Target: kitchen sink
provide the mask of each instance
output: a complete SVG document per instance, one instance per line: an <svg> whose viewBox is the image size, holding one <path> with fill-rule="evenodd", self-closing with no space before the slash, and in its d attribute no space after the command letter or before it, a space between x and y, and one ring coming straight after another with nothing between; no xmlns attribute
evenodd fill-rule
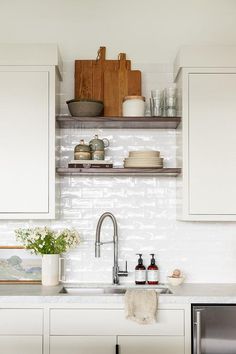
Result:
<svg viewBox="0 0 236 354"><path fill-rule="evenodd" d="M113 287L103 287L105 288L99 287L83 287L69 286L65 286L60 290L60 294L79 296L83 296L110 295L124 295L127 289L131 288L117 287L111 288ZM168 295L173 294L171 290L167 287L161 286L163 287L156 287L152 289L154 289L159 293L162 295ZM138 289L143 289L152 290L149 288L144 287L146 288L137 288Z"/></svg>

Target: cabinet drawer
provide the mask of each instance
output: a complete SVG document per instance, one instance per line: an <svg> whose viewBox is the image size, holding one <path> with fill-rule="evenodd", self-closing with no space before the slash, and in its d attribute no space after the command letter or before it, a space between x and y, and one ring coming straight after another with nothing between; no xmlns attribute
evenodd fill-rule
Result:
<svg viewBox="0 0 236 354"><path fill-rule="evenodd" d="M141 354L145 353L152 354L184 354L184 336L125 336L118 336L118 343L120 347L120 354Z"/></svg>
<svg viewBox="0 0 236 354"><path fill-rule="evenodd" d="M43 353L42 348L42 336L0 336L0 346L1 350L0 350L2 354L41 354Z"/></svg>
<svg viewBox="0 0 236 354"><path fill-rule="evenodd" d="M41 335L43 332L43 311L39 309L0 309L0 335Z"/></svg>
<svg viewBox="0 0 236 354"><path fill-rule="evenodd" d="M51 312L50 331L51 335L142 335L184 335L184 310L174 310L162 309L158 311L157 322L150 325L141 326L132 321L126 320L124 310L112 310L106 309L102 310L98 309L87 310L79 309L52 309Z"/></svg>
<svg viewBox="0 0 236 354"><path fill-rule="evenodd" d="M50 336L50 354L76 354L80 353L87 354L115 354L116 340L116 336L58 336Z"/></svg>

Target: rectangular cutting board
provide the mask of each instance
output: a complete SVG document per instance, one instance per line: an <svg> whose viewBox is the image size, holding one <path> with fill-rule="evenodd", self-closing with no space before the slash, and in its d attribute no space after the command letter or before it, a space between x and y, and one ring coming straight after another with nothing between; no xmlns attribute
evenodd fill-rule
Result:
<svg viewBox="0 0 236 354"><path fill-rule="evenodd" d="M74 93L75 99L91 99L104 101L104 72L109 71L117 71L119 67L119 60L106 60L106 47L100 47L96 60L75 60L75 82ZM126 62L127 67L131 68L131 63L129 59Z"/></svg>

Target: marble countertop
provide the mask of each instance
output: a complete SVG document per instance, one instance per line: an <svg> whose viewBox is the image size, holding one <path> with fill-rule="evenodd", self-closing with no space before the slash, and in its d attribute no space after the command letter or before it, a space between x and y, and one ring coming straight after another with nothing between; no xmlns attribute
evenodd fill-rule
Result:
<svg viewBox="0 0 236 354"><path fill-rule="evenodd" d="M52 287L47 287L40 285L27 285L15 284L3 285L0 285L0 303L22 303L41 304L46 303L53 304L74 303L84 305L92 304L94 308L98 304L106 304L106 306L117 305L119 308L123 306L123 295L102 295L94 294L75 295L61 294L60 292L62 289L63 285L60 285ZM173 304L176 303L182 304L199 303L236 303L236 284L205 284L195 283L193 284L187 283L176 287L169 287L173 294L164 294L159 295L159 303ZM126 284L115 286L108 284L65 284L68 286L88 287L117 288L131 288L154 289L154 287L146 286L138 287L130 284Z"/></svg>

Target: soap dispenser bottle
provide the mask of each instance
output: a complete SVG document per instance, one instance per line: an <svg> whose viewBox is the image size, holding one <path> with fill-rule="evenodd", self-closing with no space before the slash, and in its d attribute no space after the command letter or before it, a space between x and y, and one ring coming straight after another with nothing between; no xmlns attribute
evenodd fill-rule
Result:
<svg viewBox="0 0 236 354"><path fill-rule="evenodd" d="M139 255L138 264L135 268L135 283L138 285L144 285L146 282L146 268L143 264L142 254L136 254Z"/></svg>
<svg viewBox="0 0 236 354"><path fill-rule="evenodd" d="M159 274L158 267L155 262L154 254L149 254L152 256L150 265L148 266L147 271L147 276L148 284L151 285L157 285L159 282Z"/></svg>

